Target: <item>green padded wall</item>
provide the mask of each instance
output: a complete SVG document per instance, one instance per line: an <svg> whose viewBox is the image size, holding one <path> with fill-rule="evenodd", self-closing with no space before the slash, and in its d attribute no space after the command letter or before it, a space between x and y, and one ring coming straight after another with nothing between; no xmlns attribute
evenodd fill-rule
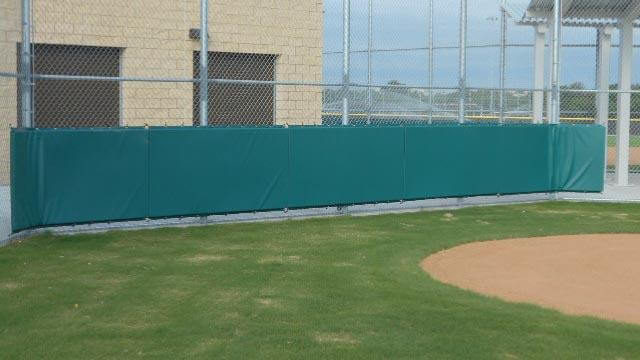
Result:
<svg viewBox="0 0 640 360"><path fill-rule="evenodd" d="M344 205L371 202L380 202L403 199L403 188L404 128L400 127L294 127L290 129L291 139L290 161L291 165L290 208L296 208L327 205Z"/></svg>
<svg viewBox="0 0 640 360"><path fill-rule="evenodd" d="M553 127L533 125L521 125L519 126L502 126L498 132L499 138L495 140L500 144L499 152L500 166L498 177L499 177L499 194L510 194L544 192L549 191L551 184L551 179L549 174L553 166L553 160L551 156L551 131Z"/></svg>
<svg viewBox="0 0 640 360"><path fill-rule="evenodd" d="M552 170L552 186L556 191L579 192L585 192L602 191L604 184L604 176L606 136L606 129L601 126L594 126L560 125L552 128L553 134L553 148L554 166Z"/></svg>
<svg viewBox="0 0 640 360"><path fill-rule="evenodd" d="M43 197L42 186L43 181L41 169L41 164L43 160L41 149L41 141L42 137L35 131L25 131L13 130L10 135L11 163L10 171L11 179L11 218L12 228L14 231L42 225L42 221L40 201Z"/></svg>
<svg viewBox="0 0 640 360"><path fill-rule="evenodd" d="M12 202L15 214L12 218L13 229L22 229L37 226L146 218L148 213L148 132L143 129L118 129L16 130L12 132L12 154L23 152L19 157L27 160L18 166L19 173L13 173L14 195ZM31 185L23 187L22 182Z"/></svg>
<svg viewBox="0 0 640 360"><path fill-rule="evenodd" d="M190 127L42 130L11 130L12 229L16 231L41 226L134 219L185 216L396 201L400 200L559 191L600 192L603 187L605 128L600 126L546 125L438 125L426 126L247 128L198 128Z"/></svg>
<svg viewBox="0 0 640 360"><path fill-rule="evenodd" d="M289 130L282 128L256 128L250 129L228 128L154 128L150 130L150 212L149 217L161 217L279 209L287 207L287 193L289 174Z"/></svg>
<svg viewBox="0 0 640 360"><path fill-rule="evenodd" d="M469 196L499 193L499 161L496 161L499 155L497 137L498 126L422 126L422 127L407 127L406 156L406 198L412 199Z"/></svg>
<svg viewBox="0 0 640 360"><path fill-rule="evenodd" d="M412 199L502 194L531 193L548 191L550 184L549 170L552 165L550 155L550 128L546 126L522 125L515 126L472 125L460 126L407 127L406 182L406 198Z"/></svg>

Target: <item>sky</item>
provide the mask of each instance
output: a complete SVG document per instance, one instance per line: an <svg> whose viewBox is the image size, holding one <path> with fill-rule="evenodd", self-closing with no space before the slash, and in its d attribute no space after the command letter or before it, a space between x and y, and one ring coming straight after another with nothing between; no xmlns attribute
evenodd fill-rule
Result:
<svg viewBox="0 0 640 360"><path fill-rule="evenodd" d="M424 48L428 46L428 0L373 0L373 49ZM372 76L374 84L385 84L392 79L413 86L428 86L428 54L426 49L406 51L374 52L372 59ZM325 0L324 39L324 82L339 83L342 78L342 0ZM470 0L468 4L468 45L500 44L500 0ZM367 56L366 52L368 40L368 0L351 0L351 82L367 83ZM467 50L467 79L469 87L497 87L499 82L499 47ZM563 48L562 54L561 84L581 82L590 89L595 85L595 48ZM458 46L460 0L434 0L434 46ZM506 86L512 88L531 88L533 73L533 48L512 47L507 50ZM458 85L458 49L436 49L434 59L434 86L451 87ZM563 43L580 44L595 44L596 30L589 28L563 28ZM509 19L507 37L509 44L533 44L533 27L516 25L513 19ZM640 47L634 50L634 83L640 83ZM617 48L612 50L611 83L617 83ZM635 30L635 43L640 45L640 31ZM615 30L613 40L614 45L619 39Z"/></svg>

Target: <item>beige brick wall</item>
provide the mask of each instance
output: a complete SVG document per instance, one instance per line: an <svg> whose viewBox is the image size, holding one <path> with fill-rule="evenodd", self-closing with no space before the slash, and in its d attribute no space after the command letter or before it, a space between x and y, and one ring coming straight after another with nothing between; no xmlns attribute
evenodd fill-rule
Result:
<svg viewBox="0 0 640 360"><path fill-rule="evenodd" d="M122 76L135 77L191 78L193 74L192 53L199 49L199 41L188 39L189 28L199 28L199 0L33 0L34 42L41 43L117 47L124 48L122 59ZM322 52L323 0L210 0L210 51L277 54L276 80L322 82ZM128 126L151 125L190 125L192 121L192 83L127 82L122 85L122 120ZM289 86L278 86L276 94L276 124L317 124L321 123L322 89L317 87ZM16 43L20 37L20 0L0 0L0 71L16 71ZM0 161L6 163L8 153L2 141L8 127L16 123L16 80L1 79L0 84L0 114L3 133L0 137ZM0 170L0 179L8 171Z"/></svg>
<svg viewBox="0 0 640 360"><path fill-rule="evenodd" d="M12 73L16 71L16 64L17 58L16 47L21 38L20 25L21 17L20 2L13 0L0 0L0 72L7 72ZM6 185L9 181L9 129L16 125L17 93L17 80L14 78L0 77L0 185Z"/></svg>

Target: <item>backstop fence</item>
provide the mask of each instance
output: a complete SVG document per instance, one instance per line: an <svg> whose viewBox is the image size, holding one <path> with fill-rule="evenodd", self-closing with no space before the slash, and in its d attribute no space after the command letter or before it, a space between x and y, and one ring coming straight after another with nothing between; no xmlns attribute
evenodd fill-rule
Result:
<svg viewBox="0 0 640 360"><path fill-rule="evenodd" d="M581 8L561 9L562 29L557 38L560 42L557 117L553 116L554 83L549 73L553 67L553 9L534 9L528 1L468 0L323 0L235 1L211 0L0 0L0 212L2 237L10 232L10 132L12 128L61 129L148 127L202 127L375 126L445 124L536 124L540 123L601 124L608 128L607 191L618 185L635 185L616 195L616 200L640 201L640 78L638 45L634 45L635 21L629 32L626 23L596 16L591 9L583 9L586 22L578 19ZM631 120L619 127L617 104L623 104L623 115Z"/></svg>

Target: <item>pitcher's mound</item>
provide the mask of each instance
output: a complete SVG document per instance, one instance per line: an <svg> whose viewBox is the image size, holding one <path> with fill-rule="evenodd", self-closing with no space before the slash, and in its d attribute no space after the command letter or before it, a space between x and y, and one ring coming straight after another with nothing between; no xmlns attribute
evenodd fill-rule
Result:
<svg viewBox="0 0 640 360"><path fill-rule="evenodd" d="M437 280L466 289L516 302L526 302L556 309L572 315L588 315L625 322L640 323L640 234L619 234L615 235L592 235L562 236L505 240L475 243L464 245L432 255L422 262L422 268Z"/></svg>

